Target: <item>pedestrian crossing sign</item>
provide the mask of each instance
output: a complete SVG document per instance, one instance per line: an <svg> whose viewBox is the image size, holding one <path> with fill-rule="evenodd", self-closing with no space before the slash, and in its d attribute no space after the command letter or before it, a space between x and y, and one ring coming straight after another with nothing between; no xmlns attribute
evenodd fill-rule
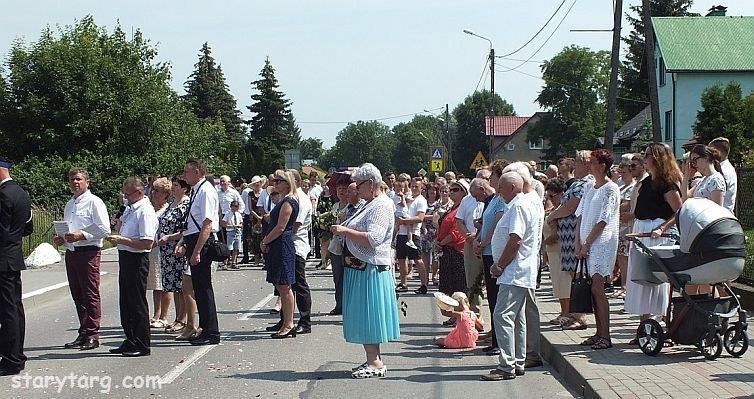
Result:
<svg viewBox="0 0 754 399"><path fill-rule="evenodd" d="M434 159L443 159L442 149L440 148L434 148L432 152L431 158Z"/></svg>
<svg viewBox="0 0 754 399"><path fill-rule="evenodd" d="M442 159L432 159L430 163L430 171L433 172L442 172L444 169L444 160Z"/></svg>
<svg viewBox="0 0 754 399"><path fill-rule="evenodd" d="M472 170L476 170L476 169L488 166L488 162L481 151L478 151L475 158L474 159L471 164L470 169Z"/></svg>

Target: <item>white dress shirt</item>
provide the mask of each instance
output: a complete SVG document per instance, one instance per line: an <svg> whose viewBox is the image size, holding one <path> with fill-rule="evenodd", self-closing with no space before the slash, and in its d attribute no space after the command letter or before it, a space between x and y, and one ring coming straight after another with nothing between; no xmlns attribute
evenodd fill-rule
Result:
<svg viewBox="0 0 754 399"><path fill-rule="evenodd" d="M498 222L493 233L492 246L492 255L496 265L499 261L510 238L510 234L515 234L521 238L521 244L512 261L504 267L502 274L497 279L497 285L511 285L526 288L535 288L538 269L539 238L541 234L538 229L533 206L523 193L519 193L508 203L509 207Z"/></svg>
<svg viewBox="0 0 754 399"><path fill-rule="evenodd" d="M108 213L106 206L101 199L88 190L75 198L71 198L66 205L64 211L64 221L69 222L70 232L82 231L84 239L71 244L73 247L92 246L103 247L103 238L110 234L110 225Z"/></svg>
<svg viewBox="0 0 754 399"><path fill-rule="evenodd" d="M312 219L312 204L308 194L304 193L302 189L298 188L296 191L296 197L298 201L299 211L295 222L300 224L294 236L294 243L296 255L306 259L307 255L311 249L308 236L308 232Z"/></svg>
<svg viewBox="0 0 754 399"><path fill-rule="evenodd" d="M230 206L231 202L235 200L239 203L239 212L245 212L245 204L240 194L232 187L228 187L228 189L224 191L222 189L218 189L217 192L220 203L220 210L222 215L224 215L230 210Z"/></svg>
<svg viewBox="0 0 754 399"><path fill-rule="evenodd" d="M737 192L737 175L735 169L728 159L720 162L721 169L727 186L724 194L723 205L726 208L733 213L735 207Z"/></svg>
<svg viewBox="0 0 754 399"><path fill-rule="evenodd" d="M140 200L133 204L127 206L121 218L122 222L119 234L124 237L134 240L155 240L158 229L158 220L155 211L148 198L145 196ZM149 253L152 249L140 249L131 247L123 244L119 244L117 249L137 253Z"/></svg>
<svg viewBox="0 0 754 399"><path fill-rule="evenodd" d="M198 234L204 220L209 219L212 221L212 233L219 231L218 198L217 190L209 183L205 183L207 179L203 179L193 186L194 194L193 202L189 211L189 216L187 216L187 228L184 235L189 235Z"/></svg>

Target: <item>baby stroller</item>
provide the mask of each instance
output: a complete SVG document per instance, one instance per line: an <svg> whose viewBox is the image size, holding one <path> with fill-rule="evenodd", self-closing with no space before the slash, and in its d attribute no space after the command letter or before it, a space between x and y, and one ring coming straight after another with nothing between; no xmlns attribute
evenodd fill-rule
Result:
<svg viewBox="0 0 754 399"><path fill-rule="evenodd" d="M655 356L662 350L665 340L670 338L675 344L696 345L707 359L713 360L719 357L723 348L734 357L741 357L748 348L746 311L742 309L740 302L727 283L739 277L743 270L745 262L745 237L740 223L729 211L706 199L694 198L686 201L676 215L676 223L680 233L679 244L648 247L638 239L651 234L630 234L626 237L634 243L631 256L639 260L632 269L631 279L636 283L650 285L670 283L674 291L680 291L680 296L671 298L666 314L667 332L655 319L648 319L641 322L636 334L636 342L645 354ZM690 295L685 291L686 284L713 285L713 294ZM726 296L715 297L716 287L723 287ZM738 313L738 321L728 321Z"/></svg>

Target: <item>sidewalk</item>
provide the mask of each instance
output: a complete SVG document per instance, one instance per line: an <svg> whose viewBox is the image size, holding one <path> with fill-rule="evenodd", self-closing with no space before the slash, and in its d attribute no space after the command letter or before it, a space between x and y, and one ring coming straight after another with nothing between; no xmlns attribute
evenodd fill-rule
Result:
<svg viewBox="0 0 754 399"><path fill-rule="evenodd" d="M695 346L678 346L664 349L655 357L645 355L635 346L629 346L628 341L633 338L639 323L638 316L622 313L623 300L610 300L610 324L613 348L604 350L593 350L589 347L578 345L585 339L594 334L594 317L589 315L589 329L580 331L566 331L546 323L559 314L559 302L552 298L549 275L544 273L541 289L537 293L542 325L542 356L553 366L569 385L586 398L741 398L754 396L754 351L750 350L740 358L734 358L725 352L715 361L706 360Z"/></svg>

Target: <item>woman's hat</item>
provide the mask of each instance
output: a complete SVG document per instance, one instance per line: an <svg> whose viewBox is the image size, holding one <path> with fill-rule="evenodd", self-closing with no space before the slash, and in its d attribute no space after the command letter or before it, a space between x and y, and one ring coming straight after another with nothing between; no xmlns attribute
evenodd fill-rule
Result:
<svg viewBox="0 0 754 399"><path fill-rule="evenodd" d="M252 185L257 183L262 182L263 179L260 176L256 175L254 176L253 176L249 184L253 184Z"/></svg>
<svg viewBox="0 0 754 399"><path fill-rule="evenodd" d="M451 185L457 185L461 187L465 192L468 195L470 192L470 187L468 183L465 180L461 179L453 182Z"/></svg>

